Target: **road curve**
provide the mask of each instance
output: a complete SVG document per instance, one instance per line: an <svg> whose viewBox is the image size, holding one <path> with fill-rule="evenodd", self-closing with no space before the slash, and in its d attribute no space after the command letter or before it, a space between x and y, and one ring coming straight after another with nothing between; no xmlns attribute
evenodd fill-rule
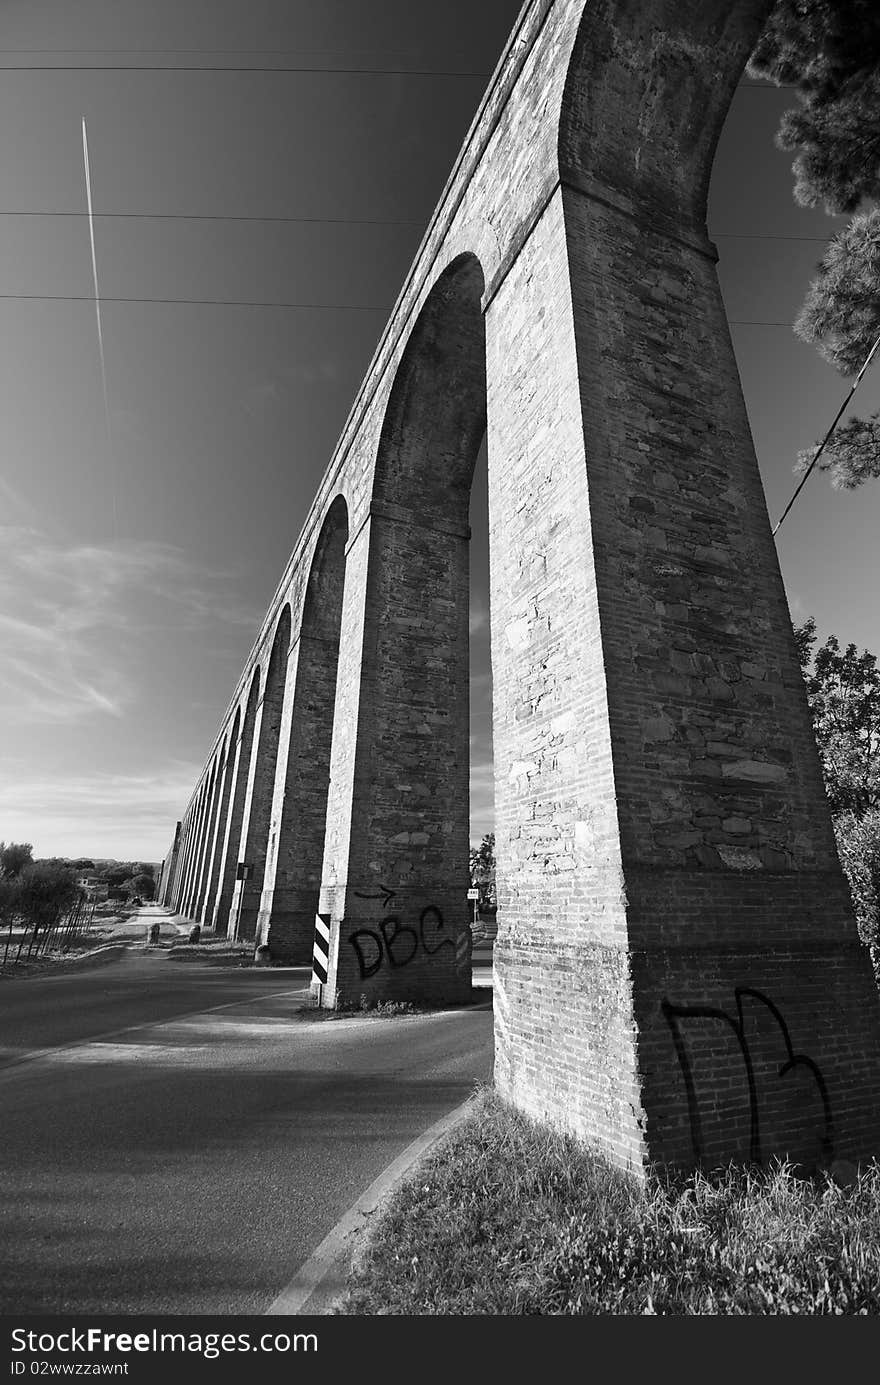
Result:
<svg viewBox="0 0 880 1385"><path fill-rule="evenodd" d="M343 1213L409 1143L491 1076L492 1003L420 1017L319 1019L305 1007L306 971L229 970L142 954L126 964L83 974L5 985L0 1034L0 1103L5 1131L0 1152L0 1311L6 1314L250 1314L263 1313ZM44 1055L28 1057L25 1050L36 1033Z"/></svg>

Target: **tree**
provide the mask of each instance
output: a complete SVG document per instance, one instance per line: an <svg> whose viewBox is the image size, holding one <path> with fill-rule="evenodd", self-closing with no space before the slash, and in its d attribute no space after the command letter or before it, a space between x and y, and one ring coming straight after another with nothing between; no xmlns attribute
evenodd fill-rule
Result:
<svg viewBox="0 0 880 1385"><path fill-rule="evenodd" d="M149 899L154 895L155 883L152 874L140 873L127 880L123 887L129 898L138 897Z"/></svg>
<svg viewBox="0 0 880 1385"><path fill-rule="evenodd" d="M835 432L823 452L818 464L820 470L829 472L831 484L836 489L855 489L866 480L880 476L880 411L876 411L868 420L853 418ZM801 475L808 469L817 451L814 446L799 453L795 471Z"/></svg>
<svg viewBox="0 0 880 1385"><path fill-rule="evenodd" d="M877 980L880 985L880 763L880 677L875 656L850 644L842 652L838 640L832 635L813 653L817 640L815 619L809 618L794 630L831 808L839 860L847 878L860 936L868 949Z"/></svg>
<svg viewBox="0 0 880 1385"><path fill-rule="evenodd" d="M104 870L103 877L109 886L114 887L122 887L127 881L131 879L134 873L134 863L129 862L124 864L117 864Z"/></svg>
<svg viewBox="0 0 880 1385"><path fill-rule="evenodd" d="M496 900L495 837L494 833L484 834L479 848L470 849L470 875L472 886L479 889L481 893L481 903L495 904Z"/></svg>
<svg viewBox="0 0 880 1385"><path fill-rule="evenodd" d="M796 201L807 207L822 203L830 214L854 212L864 200L880 198L880 11L875 0L778 0L747 66L749 75L795 88L798 106L784 112L776 140L783 149L797 151L793 166Z"/></svg>
<svg viewBox="0 0 880 1385"><path fill-rule="evenodd" d="M817 640L815 620L809 619L795 632L832 814L850 812L861 818L871 810L880 808L880 676L876 656L865 650L860 653L852 642L842 651L838 639L832 635L813 652Z"/></svg>
<svg viewBox="0 0 880 1385"><path fill-rule="evenodd" d="M82 893L76 882L74 873L65 862L58 859L30 862L23 870L19 878L18 908L23 919L32 930L28 951L29 956L34 948L38 951L61 919L74 905Z"/></svg>
<svg viewBox="0 0 880 1385"><path fill-rule="evenodd" d="M32 845L28 843L7 843L0 841L0 876L13 879L19 877L24 867L32 862Z"/></svg>
<svg viewBox="0 0 880 1385"><path fill-rule="evenodd" d="M875 974L880 982L880 809L873 808L860 818L853 812L842 813L835 819L834 826L837 847L842 867L847 877L861 939L868 948Z"/></svg>
<svg viewBox="0 0 880 1385"><path fill-rule="evenodd" d="M831 239L795 324L795 331L844 374L856 374L880 334L880 209L870 205L880 197L880 9L875 0L779 0L749 61L749 74L794 87L798 106L784 113L776 139L782 148L794 151L795 199L804 206L823 204L829 214L856 213L849 225ZM877 414L868 421L855 419L831 439L819 462L837 488L851 489L880 474ZM800 454L795 470L803 471L815 456L816 447Z"/></svg>

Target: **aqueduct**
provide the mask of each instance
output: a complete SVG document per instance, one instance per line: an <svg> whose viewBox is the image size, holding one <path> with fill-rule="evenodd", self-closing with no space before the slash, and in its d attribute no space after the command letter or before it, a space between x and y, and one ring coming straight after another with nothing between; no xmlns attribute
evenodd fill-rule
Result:
<svg viewBox="0 0 880 1385"><path fill-rule="evenodd" d="M495 950L496 1087L522 1108L596 1142L619 1164L718 1162L784 1153L809 1165L878 1151L880 1006L838 863L794 641L705 222L706 193L718 132L771 0L527 0L420 247L162 869L162 901L205 926L267 944L274 957L313 966L315 997L327 1007L367 997L462 1002L471 991L468 916L468 499L475 456L487 430L499 929Z"/></svg>

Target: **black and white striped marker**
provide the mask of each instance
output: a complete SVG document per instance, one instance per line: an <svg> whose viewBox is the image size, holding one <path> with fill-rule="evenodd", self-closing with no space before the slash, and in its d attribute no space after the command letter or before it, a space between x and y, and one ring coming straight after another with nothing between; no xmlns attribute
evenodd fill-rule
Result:
<svg viewBox="0 0 880 1385"><path fill-rule="evenodd" d="M313 952L313 982L322 985L326 984L329 969L330 931L330 914L317 913L315 919L315 934Z"/></svg>

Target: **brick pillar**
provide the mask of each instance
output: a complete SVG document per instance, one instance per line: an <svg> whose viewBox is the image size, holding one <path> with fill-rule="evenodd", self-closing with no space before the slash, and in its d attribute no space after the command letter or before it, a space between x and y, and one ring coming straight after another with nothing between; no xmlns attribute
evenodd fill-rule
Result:
<svg viewBox="0 0 880 1385"><path fill-rule="evenodd" d="M246 708L241 723L236 716L236 724L240 724L240 731L236 737L234 726L230 741L229 755L233 758L232 786L218 874L218 881L212 916L212 925L215 932L230 936L230 910L234 888L253 741L260 682L260 670L257 666L252 677Z"/></svg>
<svg viewBox="0 0 880 1385"><path fill-rule="evenodd" d="M161 890L157 892L157 900L163 905L168 906L176 869L179 850L182 824L178 821L175 826L175 832L172 846L166 860L161 883Z"/></svg>
<svg viewBox="0 0 880 1385"><path fill-rule="evenodd" d="M344 500L338 496L329 510L316 547L305 595L299 637L291 651L282 717L268 853L258 924L258 939L269 946L272 958L297 965L311 964L323 858L340 629L345 573L345 548L348 535L347 512Z"/></svg>
<svg viewBox="0 0 880 1385"><path fill-rule="evenodd" d="M401 509L377 506L355 539L347 567L321 909L330 918L332 955L322 1003L356 1004L360 997L458 1002L470 997L470 941L468 925L468 529L461 517L431 528Z"/></svg>
<svg viewBox="0 0 880 1385"><path fill-rule="evenodd" d="M267 670L262 700L257 708L252 752L242 816L241 842L229 916L229 936L255 941L269 840L270 820L276 775L279 740L287 679L287 666L290 643L290 607L285 606L278 623ZM246 875L240 870L241 865L249 868Z"/></svg>
<svg viewBox="0 0 880 1385"><path fill-rule="evenodd" d="M453 260L433 285L405 347L392 384L379 441L371 504L347 550L324 860L318 933L330 931L326 983L321 958L315 976L324 1005L394 998L457 1002L470 996L469 874L468 503L475 459L485 432L485 341L480 301L484 278L477 260L468 253Z"/></svg>
<svg viewBox="0 0 880 1385"><path fill-rule="evenodd" d="M188 821L187 815L185 812L181 823L179 839L173 872L170 877L166 903L174 913L177 909L178 887L187 845Z"/></svg>
<svg viewBox="0 0 880 1385"><path fill-rule="evenodd" d="M228 802L229 786L228 740L224 734L217 757L215 786L209 828L202 882L196 909L196 919L202 926L206 926L216 890L216 879L220 842Z"/></svg>
<svg viewBox="0 0 880 1385"><path fill-rule="evenodd" d="M187 896L194 852L196 847L198 824L198 814L200 803L200 794L197 792L190 810L188 831L185 854L183 855L182 866L177 894L176 912L185 913Z"/></svg>
<svg viewBox="0 0 880 1385"><path fill-rule="evenodd" d="M218 773L216 760L206 785L201 820L199 847L191 886L188 913L191 918L198 921L200 917L201 898L204 886L204 880L210 849L212 833L212 820L216 807L217 779Z"/></svg>
<svg viewBox="0 0 880 1385"><path fill-rule="evenodd" d="M809 1166L877 1150L880 1006L839 867L793 636L710 246L585 192L559 187L488 310L490 534L500 932L496 944L496 1084L521 1106L596 1141L621 1165L655 1159L686 1165L786 1154Z"/></svg>

